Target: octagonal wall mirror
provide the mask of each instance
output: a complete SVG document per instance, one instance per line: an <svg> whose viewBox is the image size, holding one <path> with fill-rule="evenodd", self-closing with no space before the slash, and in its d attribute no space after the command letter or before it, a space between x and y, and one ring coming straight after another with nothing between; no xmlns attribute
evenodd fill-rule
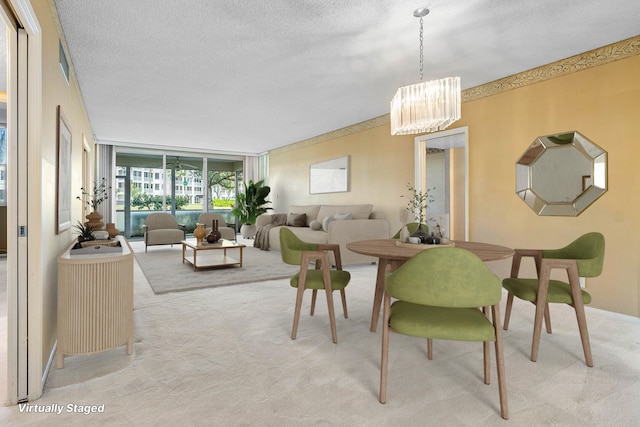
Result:
<svg viewBox="0 0 640 427"><path fill-rule="evenodd" d="M516 193L537 215L562 216L577 216L603 194L607 189L607 152L578 132L574 131L564 133L538 137L523 154L516 164Z"/></svg>

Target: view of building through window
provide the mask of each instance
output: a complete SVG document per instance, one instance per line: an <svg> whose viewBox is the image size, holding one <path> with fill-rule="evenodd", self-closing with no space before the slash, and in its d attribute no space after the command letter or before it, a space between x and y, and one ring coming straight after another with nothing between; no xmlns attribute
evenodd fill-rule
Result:
<svg viewBox="0 0 640 427"><path fill-rule="evenodd" d="M199 214L204 211L220 213L229 224L235 225L235 219L230 211L235 205L235 196L238 185L242 180L242 161L224 161L208 159L204 162L202 157L183 157L165 156L163 169L163 155L138 155L116 153L116 175L115 184L116 206L116 227L129 237L143 236L143 225L146 218L152 212L164 211L173 214L189 233L195 228ZM204 170L207 178L202 179Z"/></svg>

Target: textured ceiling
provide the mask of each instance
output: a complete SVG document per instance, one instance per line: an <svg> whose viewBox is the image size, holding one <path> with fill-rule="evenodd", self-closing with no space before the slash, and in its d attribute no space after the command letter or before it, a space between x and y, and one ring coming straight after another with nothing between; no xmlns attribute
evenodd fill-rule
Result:
<svg viewBox="0 0 640 427"><path fill-rule="evenodd" d="M469 88L640 34L640 0L432 0L427 2L400 0L279 0L211 1L199 0L54 0L96 140L116 144L165 146L230 153L260 153L386 114L397 87L418 82L419 19L413 17L413 10L426 5L432 12L424 18L424 80L459 74L463 88Z"/></svg>

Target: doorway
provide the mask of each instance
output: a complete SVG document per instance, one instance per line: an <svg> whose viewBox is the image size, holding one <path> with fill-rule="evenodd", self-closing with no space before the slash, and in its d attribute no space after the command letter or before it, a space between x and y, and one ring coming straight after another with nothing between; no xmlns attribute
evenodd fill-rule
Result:
<svg viewBox="0 0 640 427"><path fill-rule="evenodd" d="M8 148L7 143L7 117L8 65L6 59L0 62L0 403L7 402L8 379L7 375L8 337L8 311L7 288L8 282L7 259L7 252L8 244L7 240L8 228L7 183ZM7 39L8 31L4 19L0 19L0 58L7 58Z"/></svg>
<svg viewBox="0 0 640 427"><path fill-rule="evenodd" d="M415 188L420 191L430 190L434 200L427 209L427 224L431 231L440 229L445 237L455 240L469 240L468 189L468 126L415 137Z"/></svg>

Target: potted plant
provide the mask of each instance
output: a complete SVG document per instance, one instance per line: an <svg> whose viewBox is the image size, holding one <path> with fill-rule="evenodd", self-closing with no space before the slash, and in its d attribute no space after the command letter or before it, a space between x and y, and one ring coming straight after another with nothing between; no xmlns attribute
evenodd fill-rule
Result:
<svg viewBox="0 0 640 427"><path fill-rule="evenodd" d="M101 184L94 184L92 191L86 191L82 186L81 189L82 196L77 196L76 198L82 201L91 207L92 211L85 217L89 220L84 224L90 224L93 228L93 230L100 230L105 224L101 221L103 217L97 210L97 209L102 203L108 199L111 188L107 186L105 178L102 178Z"/></svg>
<svg viewBox="0 0 640 427"><path fill-rule="evenodd" d="M430 188L425 191L419 191L408 182L407 188L411 193L410 199L404 211L409 215L405 215L405 227L408 216L412 215L415 221L418 225L415 231L411 233L411 237L419 237L423 243L424 243L429 236L428 227L426 224L426 215L428 204L435 201L431 193L435 188Z"/></svg>
<svg viewBox="0 0 640 427"><path fill-rule="evenodd" d="M263 206L272 202L265 200L270 192L270 187L265 185L263 180L256 182L250 180L248 184L244 182L244 192L236 194L236 206L232 211L233 215L237 217L242 226L240 231L243 237L247 238L251 238L255 237L256 231L255 223L258 216L273 208Z"/></svg>
<svg viewBox="0 0 640 427"><path fill-rule="evenodd" d="M92 234L94 230L93 226L88 224L84 224L79 220L73 227L75 228L78 235L78 243L86 241L94 240L95 238Z"/></svg>

